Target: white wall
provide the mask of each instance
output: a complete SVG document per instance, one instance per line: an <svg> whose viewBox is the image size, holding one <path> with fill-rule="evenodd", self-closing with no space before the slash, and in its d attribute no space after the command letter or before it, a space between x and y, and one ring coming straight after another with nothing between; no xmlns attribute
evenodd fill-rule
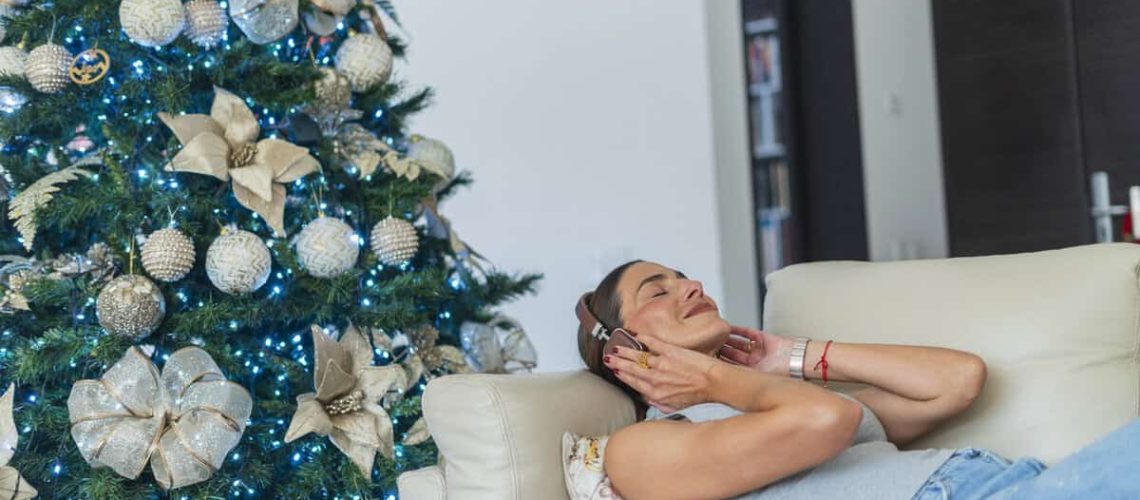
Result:
<svg viewBox="0 0 1140 500"><path fill-rule="evenodd" d="M853 8L869 249L873 261L946 257L948 250L931 13L929 0L853 0Z"/></svg>
<svg viewBox="0 0 1140 500"><path fill-rule="evenodd" d="M634 257L659 261L703 280L709 294L723 300L712 136L709 70L704 4L690 0L578 0L573 2L416 0L396 3L411 38L408 60L397 67L397 75L415 84L429 84L438 91L436 104L413 121L413 131L444 140L454 150L460 169L472 170L476 183L442 206L463 238L503 269L544 272L546 276L539 294L503 308L525 324L538 350L540 372L580 368L572 306L581 293L592 288L612 266Z"/></svg>

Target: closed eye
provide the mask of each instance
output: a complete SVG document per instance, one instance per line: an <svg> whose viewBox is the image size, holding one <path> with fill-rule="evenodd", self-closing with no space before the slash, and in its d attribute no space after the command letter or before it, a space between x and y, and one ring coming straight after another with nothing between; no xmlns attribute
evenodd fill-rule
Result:
<svg viewBox="0 0 1140 500"><path fill-rule="evenodd" d="M656 297L662 296L667 294L668 293L664 290L661 290L661 291L653 295L654 299Z"/></svg>

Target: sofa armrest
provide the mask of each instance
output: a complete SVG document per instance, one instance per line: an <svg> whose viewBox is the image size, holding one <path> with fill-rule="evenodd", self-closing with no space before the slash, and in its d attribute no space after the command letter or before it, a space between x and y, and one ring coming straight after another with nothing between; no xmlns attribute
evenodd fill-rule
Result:
<svg viewBox="0 0 1140 500"><path fill-rule="evenodd" d="M397 483L400 498L404 500L446 500L446 489L445 480L442 468L438 464L399 474Z"/></svg>

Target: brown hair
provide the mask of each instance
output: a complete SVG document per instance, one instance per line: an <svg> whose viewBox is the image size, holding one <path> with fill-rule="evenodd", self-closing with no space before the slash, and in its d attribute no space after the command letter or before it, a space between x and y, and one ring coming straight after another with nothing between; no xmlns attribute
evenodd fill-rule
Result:
<svg viewBox="0 0 1140 500"><path fill-rule="evenodd" d="M592 373L606 380L626 393L634 402L638 420L643 420L647 407L640 393L616 377L603 362L605 340L592 336L590 331L580 324L578 330L578 346L580 354L588 370ZM588 306L595 318L609 331L623 326L621 315L621 299L617 288L621 277L630 266L643 261L633 260L615 268L599 283Z"/></svg>

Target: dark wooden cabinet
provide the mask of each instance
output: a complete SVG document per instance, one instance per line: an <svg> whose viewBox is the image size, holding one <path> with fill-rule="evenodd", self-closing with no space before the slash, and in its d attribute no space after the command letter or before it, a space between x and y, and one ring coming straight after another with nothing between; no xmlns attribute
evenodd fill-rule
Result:
<svg viewBox="0 0 1140 500"><path fill-rule="evenodd" d="M1127 204L1127 186L1140 184L1140 142L1135 138L1140 120L1140 2L1124 0L932 0L932 17L935 40L950 254L957 256L1043 250L1093 242L1088 176L1095 171L1109 171L1113 204Z"/></svg>

